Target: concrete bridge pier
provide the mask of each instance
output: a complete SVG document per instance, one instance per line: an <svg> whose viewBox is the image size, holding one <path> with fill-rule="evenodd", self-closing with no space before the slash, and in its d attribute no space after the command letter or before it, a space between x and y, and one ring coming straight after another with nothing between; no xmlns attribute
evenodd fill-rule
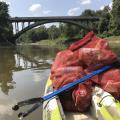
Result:
<svg viewBox="0 0 120 120"><path fill-rule="evenodd" d="M22 31L25 27L25 23L24 22L20 23L22 24Z"/></svg>
<svg viewBox="0 0 120 120"><path fill-rule="evenodd" d="M15 33L18 33L19 31L19 23L17 22L15 22Z"/></svg>

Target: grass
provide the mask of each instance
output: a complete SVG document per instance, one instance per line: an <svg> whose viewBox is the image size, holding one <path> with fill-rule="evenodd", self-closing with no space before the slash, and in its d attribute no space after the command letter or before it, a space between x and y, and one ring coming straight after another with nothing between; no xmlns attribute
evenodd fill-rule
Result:
<svg viewBox="0 0 120 120"><path fill-rule="evenodd" d="M65 38L57 38L59 39L49 40L51 39L43 40L39 41L35 43L31 43L31 45L37 45L44 46L55 47L63 49L67 48L65 47L67 46L63 43L66 41Z"/></svg>
<svg viewBox="0 0 120 120"><path fill-rule="evenodd" d="M120 36L113 36L105 38L107 39L112 50L119 56L120 56Z"/></svg>
<svg viewBox="0 0 120 120"><path fill-rule="evenodd" d="M48 39L46 40L42 40L35 43L30 43L30 45L35 45L42 46L45 47L43 46L48 47L56 47L60 49L65 49L69 44L78 40L80 39L73 39L69 40L71 39L68 40L67 38L60 37L62 38L58 38L53 40ZM104 38L107 39L109 43L110 47L114 49L114 48L117 49L119 48L120 50L120 36L112 36ZM27 44L28 46L28 43Z"/></svg>
<svg viewBox="0 0 120 120"><path fill-rule="evenodd" d="M120 36L112 36L105 38L113 41L114 40L120 40Z"/></svg>
<svg viewBox="0 0 120 120"><path fill-rule="evenodd" d="M38 45L43 46L56 47L61 49L65 49L66 48L72 43L78 40L80 40L80 38L70 38L72 39L68 38L62 37L64 38L61 37L53 40L46 39L48 40L42 40L35 43L30 44L33 45Z"/></svg>
<svg viewBox="0 0 120 120"><path fill-rule="evenodd" d="M112 48L116 47L120 47L120 36L113 36L105 38L108 40L109 44Z"/></svg>

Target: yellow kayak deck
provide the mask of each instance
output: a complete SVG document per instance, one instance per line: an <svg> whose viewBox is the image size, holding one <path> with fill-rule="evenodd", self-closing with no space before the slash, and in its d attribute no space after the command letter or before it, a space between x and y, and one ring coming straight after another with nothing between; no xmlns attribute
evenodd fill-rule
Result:
<svg viewBox="0 0 120 120"><path fill-rule="evenodd" d="M83 114L79 112L69 112L63 111L63 109L60 101L58 96L48 101L44 102L43 107L43 120L96 120L92 118L89 114L89 112L84 114ZM52 81L49 79L48 79L46 84L45 89L44 95L46 95L52 92L53 92Z"/></svg>
<svg viewBox="0 0 120 120"><path fill-rule="evenodd" d="M45 101L43 105L43 120L120 120L120 102L115 103L113 104L117 105L117 109L115 106L115 110L113 112L117 113L116 112L116 111L118 112L117 115L118 113L117 117L114 117L110 114L109 107L108 105L107 107L103 105L104 106L100 107L98 105L98 97L96 93L94 94L93 92L92 103L90 110L86 113L75 112L71 112L63 111L63 110L59 97L57 96L53 98L48 101ZM46 95L52 92L53 92L52 80L48 79L46 84L45 89L44 95ZM107 93L103 91L103 93L105 94ZM108 92L107 94L109 94Z"/></svg>

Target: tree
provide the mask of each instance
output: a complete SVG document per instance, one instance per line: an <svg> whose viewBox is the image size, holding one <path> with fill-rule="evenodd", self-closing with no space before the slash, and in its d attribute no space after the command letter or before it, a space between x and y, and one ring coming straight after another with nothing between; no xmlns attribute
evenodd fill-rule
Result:
<svg viewBox="0 0 120 120"><path fill-rule="evenodd" d="M97 14L96 11L89 9L85 9L87 10L84 10L80 16L83 17L98 17L100 13L100 11L97 11ZM94 32L98 33L98 22L93 21L95 22L91 21L94 23L88 22L86 26L86 23L83 23L84 26L91 28ZM82 33L84 33L88 32L85 30L81 30ZM83 36L85 34L81 35Z"/></svg>
<svg viewBox="0 0 120 120"><path fill-rule="evenodd" d="M95 11L94 10L86 9L85 12L84 10L80 16L85 17L95 17L96 15Z"/></svg>
<svg viewBox="0 0 120 120"><path fill-rule="evenodd" d="M2 43L6 43L7 40L8 42L8 40L12 42L14 41L12 41L13 35L12 24L10 23L9 18L8 9L8 5L4 2L0 2L0 42Z"/></svg>
<svg viewBox="0 0 120 120"><path fill-rule="evenodd" d="M52 26L48 28L48 31L49 39L52 39L53 40L59 37L60 36L60 32L58 28L54 25L52 25Z"/></svg>
<svg viewBox="0 0 120 120"><path fill-rule="evenodd" d="M97 10L95 14L96 14L97 17L101 17L103 12L103 10Z"/></svg>
<svg viewBox="0 0 120 120"><path fill-rule="evenodd" d="M60 37L65 37L65 33L64 35L65 31L65 24L64 23L60 23L59 25Z"/></svg>
<svg viewBox="0 0 120 120"><path fill-rule="evenodd" d="M110 19L111 17L109 11L109 6L105 6L101 13L99 14L101 14L100 21L98 26L98 30L100 34L105 33L103 32L108 32L109 30Z"/></svg>
<svg viewBox="0 0 120 120"><path fill-rule="evenodd" d="M68 38L73 38L77 36L80 31L80 28L75 26L76 25L66 24L65 27L65 36Z"/></svg>
<svg viewBox="0 0 120 120"><path fill-rule="evenodd" d="M36 42L38 40L38 36L35 30L30 30L32 31L28 32L28 39L32 40L32 42Z"/></svg>
<svg viewBox="0 0 120 120"><path fill-rule="evenodd" d="M36 41L48 39L48 35L46 27L43 25L42 26L38 28L35 30L37 34L38 40Z"/></svg>
<svg viewBox="0 0 120 120"><path fill-rule="evenodd" d="M111 18L110 31L115 35L120 35L120 0L113 0L113 4L111 12L112 17Z"/></svg>

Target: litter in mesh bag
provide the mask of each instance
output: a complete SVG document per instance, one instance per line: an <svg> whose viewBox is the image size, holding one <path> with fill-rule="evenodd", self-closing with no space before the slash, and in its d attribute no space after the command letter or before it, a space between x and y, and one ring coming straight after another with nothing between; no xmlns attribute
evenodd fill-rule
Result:
<svg viewBox="0 0 120 120"><path fill-rule="evenodd" d="M99 68L104 67L102 66L108 65L118 60L118 58L115 53L113 53L109 46L107 41L104 39L97 37L93 32L89 32L84 38L72 44L71 44L69 48L63 51L59 52L56 56L55 60L51 68L51 76L50 76L52 80L54 89L58 89L66 85L75 81ZM108 71L108 73L106 72L100 75L93 77L90 81L89 79L86 85L86 82L85 82L76 86L75 87L70 89L71 90L71 94L68 95L71 97L66 97L66 99L62 100L63 105L66 109L76 111L76 110L82 112L87 110L90 105L91 98L91 94L92 82L99 85L105 90L111 93L118 98L119 98L119 96L118 92L120 93L119 88L120 84L119 81L120 79L115 79L115 76L120 76L119 68L117 72L114 70L111 72ZM70 105L67 105L67 101L74 103L72 107L70 109ZM110 77L106 77L110 75L111 74L114 76L113 79L110 79ZM110 89L113 90L114 91L110 91ZM72 99L67 99L67 98L71 98ZM113 87L112 85L113 83Z"/></svg>

